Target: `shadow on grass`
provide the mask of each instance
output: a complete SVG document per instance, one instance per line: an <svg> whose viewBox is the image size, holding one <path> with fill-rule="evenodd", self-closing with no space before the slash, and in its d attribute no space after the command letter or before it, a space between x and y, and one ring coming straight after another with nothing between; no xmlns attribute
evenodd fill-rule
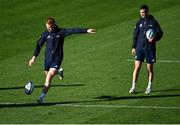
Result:
<svg viewBox="0 0 180 125"><path fill-rule="evenodd" d="M70 101L68 102L52 102L41 104L36 103L38 102L28 103L9 103L5 104L7 103L3 104L0 104L0 108L17 108L20 107L18 108L25 107L30 107L45 106L50 106L61 105L62 103L62 105L66 104L70 104L77 103L77 102Z"/></svg>
<svg viewBox="0 0 180 125"><path fill-rule="evenodd" d="M169 89L165 90L155 90L151 92L169 92L172 91L170 92L175 91L180 91L180 89Z"/></svg>
<svg viewBox="0 0 180 125"><path fill-rule="evenodd" d="M109 101L122 100L126 100L131 99L129 100L136 99L147 99L156 98L160 98L175 97L180 97L180 94L165 94L167 95L163 94L165 95L149 95L139 96L135 95L131 96L126 96L118 97L105 95L98 97L94 98L97 99L99 99L105 101Z"/></svg>
<svg viewBox="0 0 180 125"><path fill-rule="evenodd" d="M163 92L167 92L180 91L180 89L169 89L165 90L154 90L151 92L156 93ZM136 94L140 93L144 93L146 91L137 91Z"/></svg>
<svg viewBox="0 0 180 125"><path fill-rule="evenodd" d="M85 84L61 84L59 85L51 85L51 87L75 87L78 86L76 87L81 86L85 86ZM22 86L20 87L10 87L0 88L0 90L7 90L20 89L24 89L24 85L22 88ZM35 88L41 88L44 86L42 85L39 85L35 86Z"/></svg>
<svg viewBox="0 0 180 125"><path fill-rule="evenodd" d="M176 97L180 97L180 94L167 94L165 95L149 95L139 96L135 95L131 96L125 96L117 97L113 96L105 95L98 97L97 97L92 100L76 101L59 102L50 102L42 104L34 103L36 102L32 103L3 103L5 104L1 103L0 104L0 108L14 108L29 107L46 106L62 106L66 104L70 104L87 103L97 102L110 101L115 101L126 100L139 99L137 100L142 99L146 99L161 98Z"/></svg>

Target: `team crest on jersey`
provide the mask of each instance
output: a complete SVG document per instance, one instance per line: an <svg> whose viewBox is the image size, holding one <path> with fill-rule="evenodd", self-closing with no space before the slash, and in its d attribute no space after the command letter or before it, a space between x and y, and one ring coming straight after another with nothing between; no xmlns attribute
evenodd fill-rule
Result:
<svg viewBox="0 0 180 125"><path fill-rule="evenodd" d="M50 39L52 37L49 35L48 34L47 39Z"/></svg>
<svg viewBox="0 0 180 125"><path fill-rule="evenodd" d="M141 28L143 26L142 23L138 26Z"/></svg>

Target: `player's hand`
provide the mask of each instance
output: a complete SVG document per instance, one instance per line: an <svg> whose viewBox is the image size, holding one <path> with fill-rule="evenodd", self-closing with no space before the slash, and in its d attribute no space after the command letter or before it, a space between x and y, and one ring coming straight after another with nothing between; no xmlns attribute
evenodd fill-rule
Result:
<svg viewBox="0 0 180 125"><path fill-rule="evenodd" d="M96 29L87 29L87 33L96 33Z"/></svg>
<svg viewBox="0 0 180 125"><path fill-rule="evenodd" d="M29 66L31 67L34 62L35 62L35 58L37 57L33 56L29 61Z"/></svg>
<svg viewBox="0 0 180 125"><path fill-rule="evenodd" d="M153 37L149 39L148 38L149 43L151 43L155 42L155 38Z"/></svg>
<svg viewBox="0 0 180 125"><path fill-rule="evenodd" d="M136 51L134 47L131 52L133 56L134 55L136 54Z"/></svg>

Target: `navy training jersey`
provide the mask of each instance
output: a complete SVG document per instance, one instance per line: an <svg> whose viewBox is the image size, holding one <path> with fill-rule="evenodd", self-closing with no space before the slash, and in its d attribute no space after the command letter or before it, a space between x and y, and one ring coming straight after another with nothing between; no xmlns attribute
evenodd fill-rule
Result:
<svg viewBox="0 0 180 125"><path fill-rule="evenodd" d="M56 61L58 62L63 59L63 50L64 38L72 34L85 33L87 33L87 29L83 28L72 28L68 29L64 28L59 28L56 26L54 30L51 32L46 31L42 33L40 37L37 41L36 47L34 51L33 56L37 57L39 55L40 51L44 44L45 43L46 43L45 52L45 61L48 62L52 62Z"/></svg>
<svg viewBox="0 0 180 125"><path fill-rule="evenodd" d="M155 41L159 41L162 38L163 34L163 33L159 24L152 15L150 15L146 18L140 18L137 22L134 30L133 41L132 48L134 48L140 50L150 50L155 51L156 49L156 42L150 43L149 42L147 38L146 37L146 32L148 29L152 29L155 30L156 34Z"/></svg>

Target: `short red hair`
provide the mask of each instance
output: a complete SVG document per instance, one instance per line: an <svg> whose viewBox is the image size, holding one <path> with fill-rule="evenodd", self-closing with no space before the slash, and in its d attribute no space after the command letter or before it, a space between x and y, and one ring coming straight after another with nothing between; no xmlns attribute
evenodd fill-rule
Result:
<svg viewBox="0 0 180 125"><path fill-rule="evenodd" d="M55 19L51 17L48 17L46 21L46 24L53 25L55 24Z"/></svg>

